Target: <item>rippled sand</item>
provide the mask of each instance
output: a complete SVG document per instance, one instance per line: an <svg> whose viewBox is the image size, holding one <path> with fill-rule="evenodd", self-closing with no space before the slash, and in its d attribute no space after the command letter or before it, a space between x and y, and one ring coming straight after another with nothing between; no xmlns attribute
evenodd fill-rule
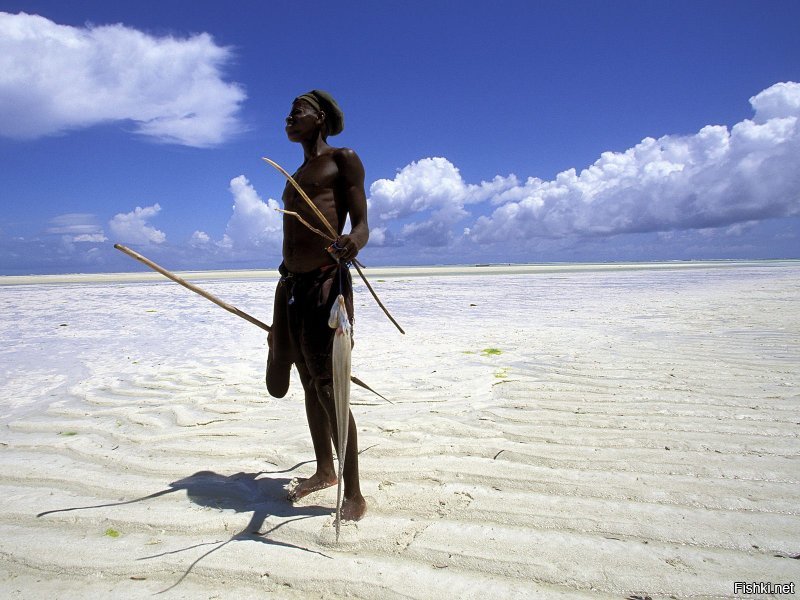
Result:
<svg viewBox="0 0 800 600"><path fill-rule="evenodd" d="M171 598L342 598L362 598L733 597L734 581L800 582L800 267L795 262L638 269L481 270L453 273L391 270L373 275L372 283L408 334L398 334L358 285L353 372L393 401L393 405L354 387L353 408L360 431L362 484L370 509L364 521L344 527L339 545L334 542L335 487L291 505L284 500L290 480L313 473L313 456L297 377L286 399L270 399L262 382L267 342L262 331L168 281L37 281L0 287L0 492L0 593L7 598L146 597L163 590ZM235 274L194 282L269 323L274 277L245 278Z"/></svg>

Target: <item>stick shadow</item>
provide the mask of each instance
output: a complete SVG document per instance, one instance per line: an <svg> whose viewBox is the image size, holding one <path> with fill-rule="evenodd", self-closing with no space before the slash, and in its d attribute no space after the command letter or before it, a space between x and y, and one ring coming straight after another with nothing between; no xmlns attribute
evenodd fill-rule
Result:
<svg viewBox="0 0 800 600"><path fill-rule="evenodd" d="M305 551L331 558L322 552L268 538L269 534L291 522L331 514L331 509L315 505L295 506L287 500L287 488L291 479L271 477L258 478L263 475L288 473L305 463L300 463L291 468L281 471L250 473L242 472L227 476L210 471L201 471L171 483L168 488L136 499L120 502L52 510L40 513L36 517L43 517L50 514L121 506L150 500L168 494L185 490L189 500L196 505L241 513L253 512L250 521L243 529L225 541L204 543L140 558L136 560L150 560L191 550L200 546L213 545L214 547L193 561L179 579L172 585L158 593L164 593L178 586L189 574L195 566L212 553L235 541L253 541ZM288 519L263 532L265 522L269 515Z"/></svg>

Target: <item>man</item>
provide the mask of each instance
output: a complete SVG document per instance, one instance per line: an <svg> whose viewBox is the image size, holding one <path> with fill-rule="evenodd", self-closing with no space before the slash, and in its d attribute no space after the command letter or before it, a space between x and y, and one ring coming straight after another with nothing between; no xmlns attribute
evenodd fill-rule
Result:
<svg viewBox="0 0 800 600"><path fill-rule="evenodd" d="M327 142L327 136L341 133L344 123L342 111L330 94L320 90L314 90L295 99L285 124L289 140L302 144L305 159L293 177L339 234L335 245L311 230L293 215L284 215L283 263L280 267L281 279L277 286L266 379L269 392L275 397L283 397L288 389L291 364L296 365L305 393L305 408L316 459L316 472L309 478L301 481L289 492L289 500L296 501L311 493L338 484L331 441L336 444L337 430L332 381L331 353L334 331L328 325L329 310L340 292L344 295L351 323L353 319L352 286L347 265L368 242L367 209L363 165L353 149L332 147ZM366 512L366 503L360 491L356 426L351 413L345 460L342 516L343 520L359 520ZM314 212L288 182L282 197L285 209L300 214L306 222L323 231L325 227ZM351 225L350 234L342 235L345 221L349 214Z"/></svg>

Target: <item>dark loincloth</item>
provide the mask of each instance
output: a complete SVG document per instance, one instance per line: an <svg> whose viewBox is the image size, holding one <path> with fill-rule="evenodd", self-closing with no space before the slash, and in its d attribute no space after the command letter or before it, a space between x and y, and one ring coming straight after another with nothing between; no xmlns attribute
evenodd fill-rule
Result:
<svg viewBox="0 0 800 600"><path fill-rule="evenodd" d="M276 287L270 347L267 366L266 381L269 393L276 397L283 397L288 390L291 365L295 363L302 375L307 374L317 381L331 379L331 354L334 331L328 324L330 310L339 293L343 293L351 324L354 315L351 276L346 266L330 265L308 273L297 274L289 272L283 264L278 268L282 276Z"/></svg>

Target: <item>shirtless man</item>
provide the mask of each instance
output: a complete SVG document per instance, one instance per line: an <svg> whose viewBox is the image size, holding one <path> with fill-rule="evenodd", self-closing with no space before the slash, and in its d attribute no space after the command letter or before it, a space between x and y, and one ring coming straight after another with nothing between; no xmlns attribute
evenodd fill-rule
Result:
<svg viewBox="0 0 800 600"><path fill-rule="evenodd" d="M331 242L306 228L295 216L284 215L283 263L280 267L281 279L277 287L267 372L267 388L273 396L282 397L288 389L290 365L296 365L305 393L305 408L316 459L316 473L290 490L289 499L294 502L315 491L337 485L337 476L334 466L332 441L336 444L336 420L332 381L331 353L334 330L327 325L330 309L340 291L345 297L351 323L353 318L351 279L346 263L354 258L368 241L367 209L363 165L354 150L329 146L326 138L343 130L343 114L333 98L324 91L314 90L295 99L285 124L288 140L302 144L305 159L293 177L339 234L335 248L327 249ZM358 464L357 429L351 413L345 460L342 519L359 520L366 512L366 503L360 491ZM325 232L323 224L293 187L287 183L282 197L285 209L299 213L307 222ZM342 234L348 214L351 222L350 234Z"/></svg>

